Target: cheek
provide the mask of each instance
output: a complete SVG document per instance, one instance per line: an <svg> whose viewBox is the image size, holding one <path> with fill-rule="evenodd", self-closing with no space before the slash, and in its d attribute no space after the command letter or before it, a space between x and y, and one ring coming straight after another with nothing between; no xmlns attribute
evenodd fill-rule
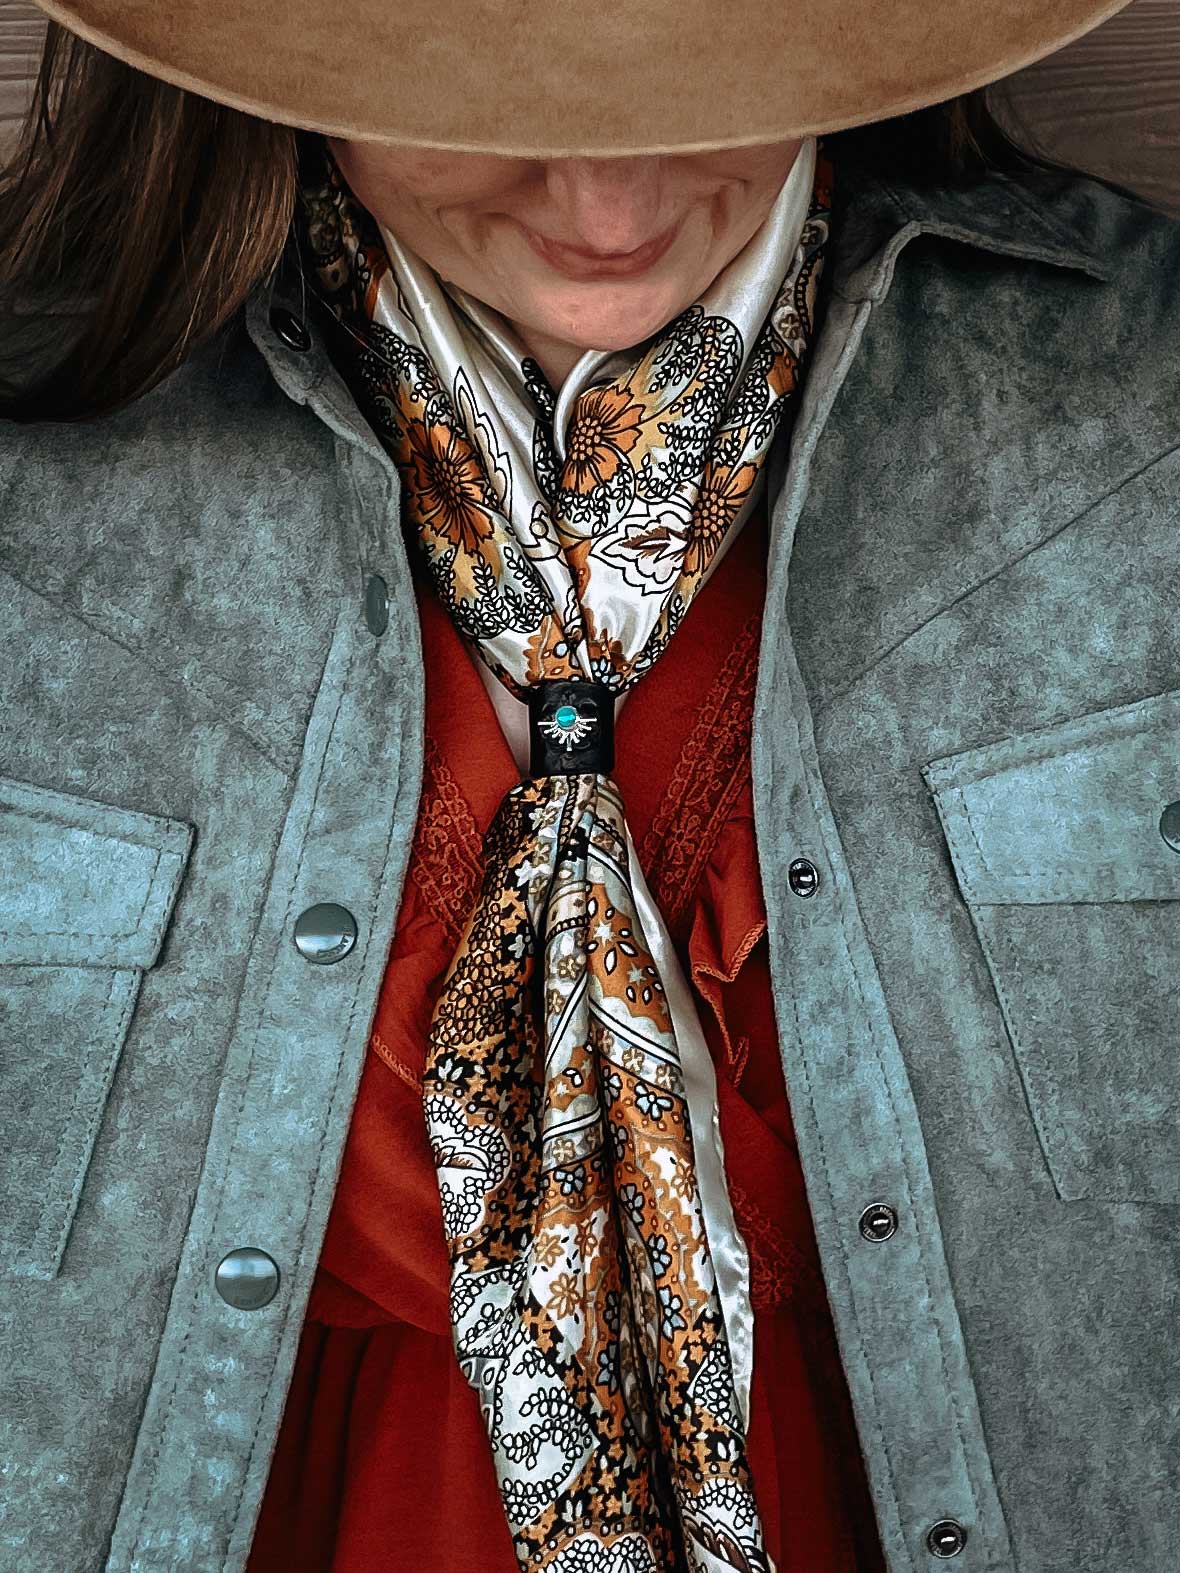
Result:
<svg viewBox="0 0 1180 1573"><path fill-rule="evenodd" d="M330 142L331 147L353 192L374 217L433 267L478 295L479 272L489 261L484 249L499 250L498 238L489 238L489 220L483 214L501 209L510 210L520 183L528 177L518 162L490 156L453 154L428 150L389 149L367 143Z"/></svg>
<svg viewBox="0 0 1180 1573"><path fill-rule="evenodd" d="M333 148L339 167L355 196L374 218L434 267L454 265L454 247L438 216L438 198L427 179L431 167L428 159L408 159L401 150L384 149L367 144L345 144Z"/></svg>
<svg viewBox="0 0 1180 1573"><path fill-rule="evenodd" d="M395 214L413 206L412 188L406 188L403 175L403 160L391 150L364 144L332 143L332 149L341 171L358 200L380 221L389 223Z"/></svg>
<svg viewBox="0 0 1180 1573"><path fill-rule="evenodd" d="M363 200L395 201L402 206L414 206L424 213L488 201L520 179L518 162L496 157L425 149L388 148L373 144L329 139L329 144L355 193Z"/></svg>

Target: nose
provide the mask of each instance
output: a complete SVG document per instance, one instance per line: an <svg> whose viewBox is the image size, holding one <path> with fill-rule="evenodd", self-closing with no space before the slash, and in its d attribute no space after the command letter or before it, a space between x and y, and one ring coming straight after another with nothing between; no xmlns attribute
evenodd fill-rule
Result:
<svg viewBox="0 0 1180 1573"><path fill-rule="evenodd" d="M660 202L664 159L657 155L598 158L563 158L546 161L546 185L556 213L548 232L552 238L570 245L606 252L629 252L655 237L666 225L661 214Z"/></svg>

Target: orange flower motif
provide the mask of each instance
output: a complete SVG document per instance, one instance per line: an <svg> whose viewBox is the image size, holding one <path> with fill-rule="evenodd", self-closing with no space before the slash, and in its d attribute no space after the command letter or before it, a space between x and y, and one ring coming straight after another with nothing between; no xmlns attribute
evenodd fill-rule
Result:
<svg viewBox="0 0 1180 1573"><path fill-rule="evenodd" d="M530 1112L532 1103L531 1093L527 1088L519 1084L515 1084L505 1092L503 1099L504 1107L509 1118L516 1122L523 1122Z"/></svg>
<svg viewBox="0 0 1180 1573"><path fill-rule="evenodd" d="M562 1318L573 1316L581 1303L581 1286L575 1275L569 1272L563 1272L556 1275L552 1283L547 1308L555 1317Z"/></svg>
<svg viewBox="0 0 1180 1573"><path fill-rule="evenodd" d="M561 1239L556 1233L546 1232L538 1237L534 1250L536 1260L543 1266L552 1266L561 1257L563 1250Z"/></svg>
<svg viewBox="0 0 1180 1573"><path fill-rule="evenodd" d="M458 546L466 555L478 555L495 530L493 520L485 504L485 484L478 456L464 436L440 420L428 427L419 419L409 422L399 459L410 471L409 501L419 523L445 541Z"/></svg>
<svg viewBox="0 0 1180 1573"><path fill-rule="evenodd" d="M575 1247L580 1257L585 1259L590 1257L594 1254L598 1236L597 1221L595 1214L591 1214L580 1221L577 1227L575 1237Z"/></svg>
<svg viewBox="0 0 1180 1573"><path fill-rule="evenodd" d="M579 398L569 432L568 453L562 480L564 488L584 494L611 479L618 471L623 455L630 452L639 440L644 411L640 404L633 402L625 389L609 386L588 391Z"/></svg>
<svg viewBox="0 0 1180 1573"><path fill-rule="evenodd" d="M683 572L694 577L705 571L749 494L757 476L757 468L749 463L734 470L727 467L717 470L711 460L706 466L698 496L692 512L689 540L685 551Z"/></svg>

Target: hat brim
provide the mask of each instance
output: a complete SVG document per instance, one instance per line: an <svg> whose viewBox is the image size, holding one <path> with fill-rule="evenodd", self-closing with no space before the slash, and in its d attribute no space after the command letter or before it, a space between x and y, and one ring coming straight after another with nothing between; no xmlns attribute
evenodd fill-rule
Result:
<svg viewBox="0 0 1180 1573"><path fill-rule="evenodd" d="M442 0L100 0L36 0L44 12L90 42L153 76L268 120L338 136L408 146L531 157L682 153L737 147L845 129L917 109L987 84L1062 47L1122 9L1128 0L899 0L826 0L767 7L764 0Z"/></svg>

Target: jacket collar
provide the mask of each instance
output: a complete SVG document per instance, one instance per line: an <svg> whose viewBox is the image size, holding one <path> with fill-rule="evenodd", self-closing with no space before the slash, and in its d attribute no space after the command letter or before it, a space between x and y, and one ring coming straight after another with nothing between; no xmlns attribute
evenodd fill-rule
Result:
<svg viewBox="0 0 1180 1573"><path fill-rule="evenodd" d="M837 233L833 249L833 277L835 290L849 300L878 299L888 289L893 267L881 265L919 234L932 234L998 254L1079 271L1104 282L1114 277L1116 244L1113 230L1124 199L1102 183L1073 173L1036 169L1014 175L992 174L967 187L912 184L837 161L835 175Z"/></svg>

